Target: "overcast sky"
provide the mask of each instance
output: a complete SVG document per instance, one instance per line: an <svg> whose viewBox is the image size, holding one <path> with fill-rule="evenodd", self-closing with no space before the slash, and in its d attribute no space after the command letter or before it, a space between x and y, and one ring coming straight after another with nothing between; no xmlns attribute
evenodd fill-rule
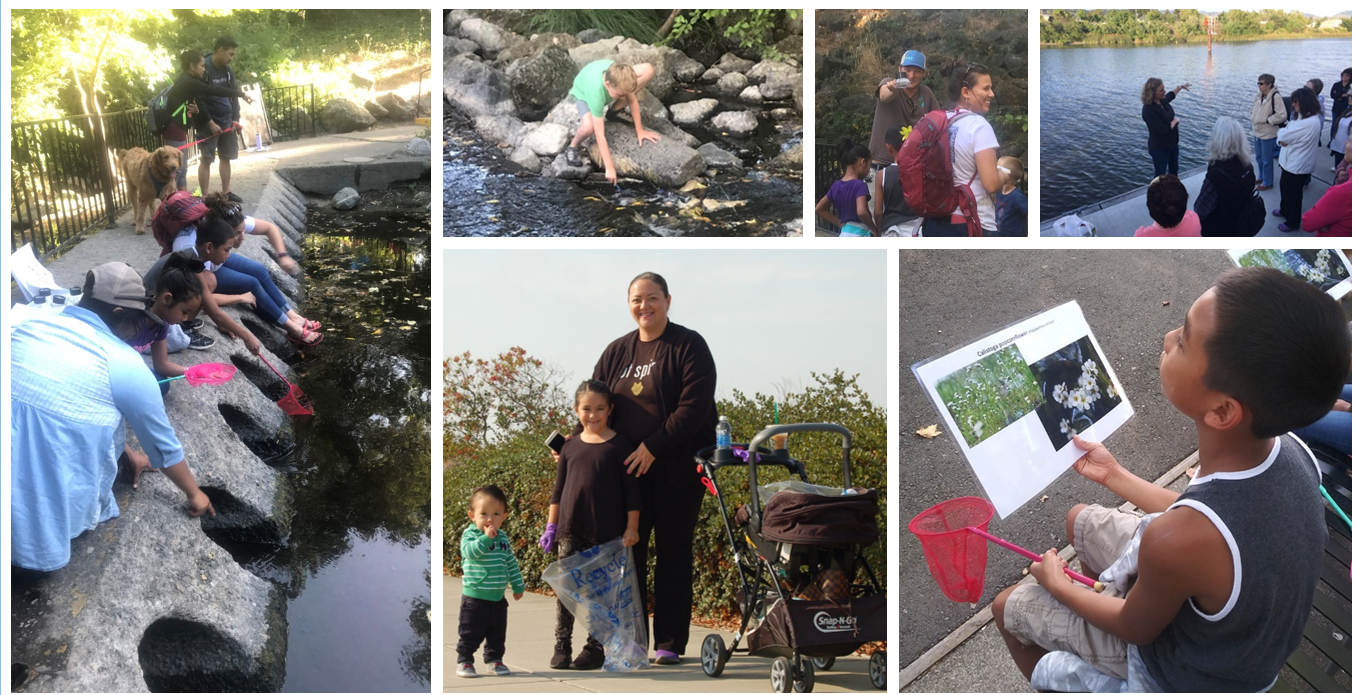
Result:
<svg viewBox="0 0 1357 695"><path fill-rule="evenodd" d="M470 350L474 356L490 358L516 345L565 372L570 387L588 377L607 343L636 328L627 305L628 282L645 270L658 273L668 281L671 295L670 321L698 331L708 343L718 368L718 398L732 391L774 393L789 380L794 391L810 383L810 372L832 372L836 367L860 376L859 383L877 405L885 405L886 251L673 251L590 250L582 251L445 251L444 306L444 352L450 356Z"/></svg>

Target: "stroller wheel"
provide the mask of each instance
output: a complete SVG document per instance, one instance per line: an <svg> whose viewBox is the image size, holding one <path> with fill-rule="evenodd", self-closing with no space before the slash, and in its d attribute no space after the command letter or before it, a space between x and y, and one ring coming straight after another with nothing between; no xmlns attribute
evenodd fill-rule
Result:
<svg viewBox="0 0 1357 695"><path fill-rule="evenodd" d="M785 657L776 657L773 661L770 670L770 684L773 692L778 693L787 693L792 692L793 682L792 668L791 661Z"/></svg>
<svg viewBox="0 0 1357 695"><path fill-rule="evenodd" d="M871 655L869 662L869 676L873 687L879 690L885 690L887 677L886 670L886 650L879 650Z"/></svg>
<svg viewBox="0 0 1357 695"><path fill-rule="evenodd" d="M812 659L804 658L799 659L799 667L793 680L793 691L799 693L809 693L813 691L814 685L814 675L815 669Z"/></svg>
<svg viewBox="0 0 1357 695"><path fill-rule="evenodd" d="M815 657L812 661L816 669L822 671L828 671L832 670L836 662L836 657Z"/></svg>
<svg viewBox="0 0 1357 695"><path fill-rule="evenodd" d="M700 654L703 671L708 677L717 677L721 675L729 655L726 651L722 638L716 634L709 634L703 641Z"/></svg>

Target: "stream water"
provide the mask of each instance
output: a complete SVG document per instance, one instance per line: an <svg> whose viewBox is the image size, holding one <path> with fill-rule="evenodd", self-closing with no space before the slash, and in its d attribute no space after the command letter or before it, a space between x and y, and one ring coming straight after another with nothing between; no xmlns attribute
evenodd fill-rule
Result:
<svg viewBox="0 0 1357 695"><path fill-rule="evenodd" d="M282 586L287 599L288 645L285 691L427 692L430 685L430 420L430 247L428 194L406 192L378 201L368 199L363 210L343 214L324 206L309 210L305 244L306 315L324 324L325 342L294 365L300 385L317 411L314 417L297 425L297 448L290 460L274 463L290 471L296 514L286 547L233 543L227 549L249 570Z"/></svg>
<svg viewBox="0 0 1357 695"><path fill-rule="evenodd" d="M617 187L608 184L599 170L580 182L526 174L508 160L508 152L482 140L465 120L452 114L445 117L445 152L443 166L444 236L784 236L792 229L799 229L802 215L802 188L800 178L786 179L753 168L801 142L801 121L797 118L778 122L769 115L773 108L794 106L789 102L767 102L760 107L759 128L747 137L737 137L699 127L682 128L704 143L712 142L741 157L748 171L742 175L724 172L703 180L706 199L729 204L711 211L691 204L689 196L634 179L621 179ZM701 85L682 85L672 103L711 97ZM722 98L722 110L751 108L730 98Z"/></svg>

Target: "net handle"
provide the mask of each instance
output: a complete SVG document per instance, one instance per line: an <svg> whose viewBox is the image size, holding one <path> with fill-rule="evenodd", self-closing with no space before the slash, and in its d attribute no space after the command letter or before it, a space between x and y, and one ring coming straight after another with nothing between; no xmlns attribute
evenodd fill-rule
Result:
<svg viewBox="0 0 1357 695"><path fill-rule="evenodd" d="M257 355L269 368L272 371L285 383L288 384L290 390L292 385L290 381L279 372L264 356L262 352Z"/></svg>
<svg viewBox="0 0 1357 695"><path fill-rule="evenodd" d="M1034 562L1042 562L1042 557L1024 548L974 527L967 527L967 530L972 532L999 546L1014 552ZM1102 582L1091 579L1066 567L1064 570L1066 575L1072 579L1086 585L1098 592L1102 592L1105 586Z"/></svg>

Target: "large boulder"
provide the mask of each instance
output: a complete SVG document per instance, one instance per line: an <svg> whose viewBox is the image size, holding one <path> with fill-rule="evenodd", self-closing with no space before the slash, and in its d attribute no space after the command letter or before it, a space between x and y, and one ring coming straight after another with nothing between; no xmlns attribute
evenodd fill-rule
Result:
<svg viewBox="0 0 1357 695"><path fill-rule="evenodd" d="M554 156L562 152L570 140L572 133L569 129L562 125L553 123L539 123L533 127L529 126L530 130L526 128L519 139L520 147L528 149L538 155L545 156Z"/></svg>
<svg viewBox="0 0 1357 695"><path fill-rule="evenodd" d="M798 73L786 74L774 73L764 82L758 86L761 97L765 100L783 100L791 98L796 87L802 83L802 76Z"/></svg>
<svg viewBox="0 0 1357 695"><path fill-rule="evenodd" d="M366 129L375 123L376 119L360 104L350 99L344 98L336 98L327 103L322 109L320 116L321 126L331 133L344 133Z"/></svg>
<svg viewBox="0 0 1357 695"><path fill-rule="evenodd" d="M699 175L705 168L705 160L696 150L681 143L672 138L664 138L660 141L639 146L632 125L607 121L605 128L611 157L618 174L625 177L640 178L665 188L676 188ZM600 150L595 139L590 146L589 154L596 166L603 168Z"/></svg>
<svg viewBox="0 0 1357 695"><path fill-rule="evenodd" d="M742 90L739 96L741 101L754 104L760 103L763 99L760 92L760 86L751 85Z"/></svg>
<svg viewBox="0 0 1357 695"><path fill-rule="evenodd" d="M531 149L524 147L518 147L509 155L509 160L529 171L536 173L540 171L541 167L541 162L537 155Z"/></svg>
<svg viewBox="0 0 1357 695"><path fill-rule="evenodd" d="M690 83L700 78L706 70L705 66L700 62L675 49L667 49L674 52L668 56L675 77L679 82Z"/></svg>
<svg viewBox="0 0 1357 695"><path fill-rule="evenodd" d="M719 80L726 73L722 70L714 67L706 70L700 77L700 81L706 83L713 83Z"/></svg>
<svg viewBox="0 0 1357 695"><path fill-rule="evenodd" d="M721 69L724 73L736 72L743 73L753 68L755 65L754 61L744 59L739 57L732 53L726 53L712 66Z"/></svg>
<svg viewBox="0 0 1357 695"><path fill-rule="evenodd" d="M515 111L510 80L503 72L464 54L445 62L444 75L444 96L453 106L469 116L486 115L512 115Z"/></svg>
<svg viewBox="0 0 1357 695"><path fill-rule="evenodd" d="M799 79L800 71L792 66L780 61L765 60L759 63L745 73L751 84L762 84L774 75L782 75L787 76L794 75Z"/></svg>
<svg viewBox="0 0 1357 695"><path fill-rule="evenodd" d="M406 155L414 157L429 157L431 153L431 145L430 140L416 137L408 141L402 151Z"/></svg>
<svg viewBox="0 0 1357 695"><path fill-rule="evenodd" d="M802 178L803 173L803 145L799 143L765 163L764 168L774 174L784 177Z"/></svg>
<svg viewBox="0 0 1357 695"><path fill-rule="evenodd" d="M580 45L580 41L570 34L562 33L545 33L534 35L529 39L515 44L497 55L496 60L502 67L506 67L511 63L518 60L535 57L551 46L558 46L567 51Z"/></svg>
<svg viewBox="0 0 1357 695"><path fill-rule="evenodd" d="M702 122L715 111L719 104L717 99L707 98L675 104L669 107L673 123L680 125L695 125Z"/></svg>
<svg viewBox="0 0 1357 695"><path fill-rule="evenodd" d="M609 38L609 34L599 29L593 28L588 28L576 34L576 38L583 44L594 43L603 39Z"/></svg>
<svg viewBox="0 0 1357 695"><path fill-rule="evenodd" d="M357 207L362 201L360 194L353 188L347 187L338 191L332 198L332 204L334 208L341 210L351 210Z"/></svg>
<svg viewBox="0 0 1357 695"><path fill-rule="evenodd" d="M482 52L487 58L495 58L501 52L515 45L523 40L521 36L501 28L483 19L473 18L461 22L458 31L463 37L474 41L481 46Z"/></svg>
<svg viewBox="0 0 1357 695"><path fill-rule="evenodd" d="M744 74L737 72L728 72L717 81L715 87L715 91L724 96L734 97L742 92L748 85L748 81Z"/></svg>
<svg viewBox="0 0 1357 695"><path fill-rule="evenodd" d="M753 112L743 111L729 111L718 114L711 122L714 129L737 135L746 135L755 131L758 127L758 120Z"/></svg>
<svg viewBox="0 0 1357 695"><path fill-rule="evenodd" d="M377 97L374 101L388 112L390 119L400 121L409 121L417 116L417 106L394 92L388 92Z"/></svg>
<svg viewBox="0 0 1357 695"><path fill-rule="evenodd" d="M550 109L564 97L570 89L578 69L563 46L553 44L546 46L534 55L513 61L509 66L507 74L511 84L511 92L520 117L529 120L538 120L546 116Z"/></svg>
<svg viewBox="0 0 1357 695"><path fill-rule="evenodd" d="M463 10L453 10L444 15L444 36L450 36L455 35L463 22L474 17L470 12Z"/></svg>
<svg viewBox="0 0 1357 695"><path fill-rule="evenodd" d="M570 54L578 69L596 60L606 59L634 66L643 63L650 63L654 68L654 75L647 86L651 93L662 101L667 100L677 85L674 70L675 63L681 58L687 58L682 53L672 49L656 47L638 42L634 39L619 37L611 37L570 49Z"/></svg>
<svg viewBox="0 0 1357 695"><path fill-rule="evenodd" d="M502 116L479 115L473 119L473 127L477 134L486 140L498 144L513 144L520 136L524 128L524 123L512 115Z"/></svg>
<svg viewBox="0 0 1357 695"><path fill-rule="evenodd" d="M744 163L738 156L722 149L714 143L705 143L696 149L703 156L705 163L708 168L724 171L744 172Z"/></svg>
<svg viewBox="0 0 1357 695"><path fill-rule="evenodd" d="M554 106L543 120L547 123L552 123L564 126L573 134L579 125L580 117L577 106L577 99L567 95Z"/></svg>
<svg viewBox="0 0 1357 695"><path fill-rule="evenodd" d="M649 126L653 122L670 120L670 111L664 104L647 89L643 89L638 95L638 106L640 110L643 125ZM626 100L618 100L619 107L619 115L626 120L631 121L630 110L625 108Z"/></svg>
<svg viewBox="0 0 1357 695"><path fill-rule="evenodd" d="M446 60L464 53L474 53L480 50L479 44L464 38L452 36L448 36L444 38L445 44L444 56Z"/></svg>
<svg viewBox="0 0 1357 695"><path fill-rule="evenodd" d="M363 104L364 108L376 119L380 120L389 116L389 112L383 107L374 101L370 100Z"/></svg>

